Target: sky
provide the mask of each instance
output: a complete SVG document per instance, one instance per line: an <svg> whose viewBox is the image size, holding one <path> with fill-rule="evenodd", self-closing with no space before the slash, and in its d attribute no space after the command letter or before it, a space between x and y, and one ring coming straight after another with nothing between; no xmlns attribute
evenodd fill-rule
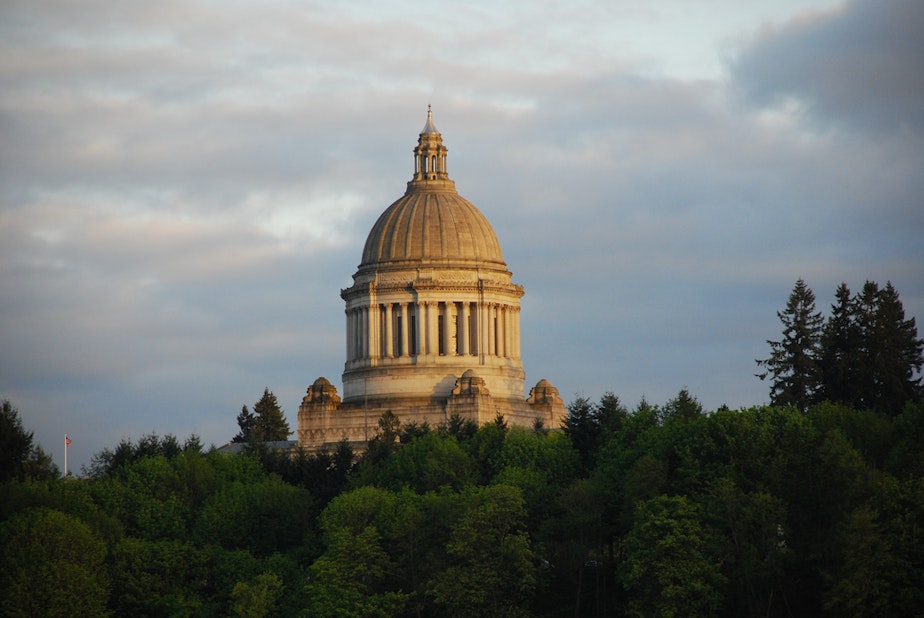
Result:
<svg viewBox="0 0 924 618"><path fill-rule="evenodd" d="M515 282L526 287L521 310L522 354L528 387L547 377L567 401L615 392L625 404L664 403L685 387L709 409L765 404L770 386L753 375L782 330L778 317L797 278L804 278L827 315L838 284L893 281L909 318L924 319L924 157L924 4L917 0L653 0L649 2L331 2L192 0L156 2L6 0L0 7L0 395L18 408L25 426L63 468L63 434L70 434L69 467L75 472L103 449L154 432L221 445L237 433L236 415L269 388L276 394L293 430L304 390L321 375L340 387L346 341L341 289L350 286L366 236L380 212L402 195L413 172L412 152L430 106L449 152L449 172L461 195L479 207L494 227Z"/></svg>

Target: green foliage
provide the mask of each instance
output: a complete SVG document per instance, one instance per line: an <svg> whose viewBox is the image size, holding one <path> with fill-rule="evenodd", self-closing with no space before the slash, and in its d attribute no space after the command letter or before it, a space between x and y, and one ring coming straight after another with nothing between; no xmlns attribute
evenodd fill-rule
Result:
<svg viewBox="0 0 924 618"><path fill-rule="evenodd" d="M479 428L456 417L435 428L401 424L395 415L384 415L371 448L354 468L352 450L344 442L333 452L280 451L254 444L235 456L152 436L123 444L103 458L96 478L11 481L0 484L0 589L18 600L5 611L15 614L28 594L46 594L55 603L57 591L37 590L42 576L56 582L76 568L88 615L377 615L386 616L489 615L705 615L734 616L915 615L924 603L924 534L924 401L909 402L897 416L826 402L800 408L773 406L707 412L684 388L661 407L642 401L630 412L609 392L598 403L580 402L587 414L567 432L508 427L503 418ZM91 560L72 566L48 565L59 540L72 534ZM40 534L54 541L37 546ZM36 524L50 512L51 524Z"/></svg>
<svg viewBox="0 0 924 618"><path fill-rule="evenodd" d="M307 490L282 483L277 479L267 479L257 483L231 483L209 497L202 508L195 529L195 536L200 543L217 545L228 550L245 550L258 557L268 556L282 548L297 546L303 543L310 528L315 511L313 498Z"/></svg>
<svg viewBox="0 0 924 618"><path fill-rule="evenodd" d="M703 408L699 401L684 387L679 391L677 396L667 402L660 410L661 423L670 423L668 422L681 423L690 422L702 417L704 413Z"/></svg>
<svg viewBox="0 0 924 618"><path fill-rule="evenodd" d="M858 386L861 369L860 353L862 337L859 326L855 320L855 303L846 283L841 283L836 290L835 295L836 300L831 309L831 313L823 328L819 363L821 371L821 383L818 395L819 399L853 405L859 400Z"/></svg>
<svg viewBox="0 0 924 618"><path fill-rule="evenodd" d="M109 596L109 584L103 562L106 555L106 546L88 526L75 517L55 510L40 508L25 511L0 526L0 562L4 565L0 577L4 615L13 617L50 616L107 616L106 606Z"/></svg>
<svg viewBox="0 0 924 618"><path fill-rule="evenodd" d="M859 354L862 369L858 373L859 393L854 405L859 408L871 408L890 415L897 415L907 401L917 401L922 395L921 376L915 377L924 363L924 341L918 338L914 318L906 320L904 310L898 294L890 282L881 291L874 282L867 281L856 302L857 310L856 320L860 332L861 342Z"/></svg>
<svg viewBox="0 0 924 618"><path fill-rule="evenodd" d="M15 479L22 481L26 479L48 480L60 477L60 471L40 445L33 444L33 432L25 430L18 411L9 400L3 399L0 403L0 483Z"/></svg>
<svg viewBox="0 0 924 618"><path fill-rule="evenodd" d="M340 442L332 453L325 450L312 453L303 448L299 447L294 450L270 448L263 444L252 444L249 449L249 455L255 456L266 473L279 476L286 483L307 489L315 498L321 508L345 488L353 469L354 453L348 441L345 439Z"/></svg>
<svg viewBox="0 0 924 618"><path fill-rule="evenodd" d="M524 528L525 506L519 490L510 486L497 485L470 493L471 504L459 521L453 526L446 549L452 563L433 580L428 592L443 615L480 617L485 616L529 616L528 610L536 584L534 557L529 536Z"/></svg>
<svg viewBox="0 0 924 618"><path fill-rule="evenodd" d="M199 437L193 433L182 446L174 435L167 434L161 438L153 433L142 436L134 445L129 439L122 439L114 450L106 448L92 457L89 467L84 467L83 474L95 478L101 478L119 474L125 468L136 462L149 457L163 457L167 459L173 459L184 453L201 453L202 449Z"/></svg>
<svg viewBox="0 0 924 618"><path fill-rule="evenodd" d="M4 399L0 404L0 483L13 479L25 480L25 462L32 447L33 433L25 430L20 419L18 411L8 400Z"/></svg>
<svg viewBox="0 0 924 618"><path fill-rule="evenodd" d="M238 582L232 591L232 615L244 618L264 618L272 613L276 605L283 586L282 579L274 572L264 572L248 582Z"/></svg>
<svg viewBox="0 0 924 618"><path fill-rule="evenodd" d="M119 542L112 550L111 560L113 567L113 610L120 616L135 615L166 616L200 614L205 612L210 605L207 601L209 591L205 582L209 581L210 554L191 543L177 540L150 540L128 537Z"/></svg>
<svg viewBox="0 0 924 618"><path fill-rule="evenodd" d="M477 484L482 485L489 484L493 478L502 467L501 455L507 434L508 428L502 416L498 415L494 422L486 424L478 429L470 439L462 444L472 459L475 469L473 474Z"/></svg>
<svg viewBox="0 0 924 618"><path fill-rule="evenodd" d="M767 341L771 349L770 358L756 361L759 366L766 368L765 372L758 374L761 380L771 376L770 396L772 405L793 405L804 411L810 402L814 400L821 372L818 362L823 321L822 314L815 309L815 294L800 277L796 283L789 297L785 310L777 314L784 327L781 341Z"/></svg>
<svg viewBox="0 0 924 618"><path fill-rule="evenodd" d="M395 616L408 600L404 592L387 590L386 580L394 564L383 546L381 530L385 527L394 510L395 496L384 490L367 487L342 495L331 502L322 514L321 524L327 549L311 566L308 588L310 615L325 616Z"/></svg>
<svg viewBox="0 0 924 618"><path fill-rule="evenodd" d="M858 410L872 410L891 416L898 415L906 403L920 400L924 391L921 370L924 365L924 340L918 338L914 317L907 320L898 293L889 281L881 290L876 282L867 281L859 293L852 297L846 284L842 283L835 292L836 299L827 322L814 309L814 295L801 278L791 293L786 309L777 313L784 325L783 338L780 342L769 341L771 352L770 358L756 361L767 370L757 376L763 379L772 375L771 402L775 405L794 405L804 411L808 404L829 401L847 405Z"/></svg>
<svg viewBox="0 0 924 618"><path fill-rule="evenodd" d="M616 395L607 391L595 405L587 397L578 397L568 405L568 413L563 423L563 429L578 453L585 473L594 467L597 454L603 443L623 430L628 417L628 412Z"/></svg>
<svg viewBox="0 0 924 618"><path fill-rule="evenodd" d="M252 414L245 404L237 418L237 422L240 430L232 439L233 443L251 443L284 441L293 433L290 429L288 423L275 395L266 387L260 399L254 404Z"/></svg>
<svg viewBox="0 0 924 618"><path fill-rule="evenodd" d="M620 569L620 576L629 595L628 615L644 617L714 616L722 603L722 589L725 583L717 556L710 555L709 549L711 541L701 522L697 507L684 497L659 496L638 505L635 524L625 538L624 545L627 557Z"/></svg>
<svg viewBox="0 0 924 618"><path fill-rule="evenodd" d="M453 437L435 432L429 432L408 443L403 443L401 448L383 463L377 472L376 484L394 490L407 486L420 493L446 488L458 492L471 483L472 477L472 462L468 455Z"/></svg>

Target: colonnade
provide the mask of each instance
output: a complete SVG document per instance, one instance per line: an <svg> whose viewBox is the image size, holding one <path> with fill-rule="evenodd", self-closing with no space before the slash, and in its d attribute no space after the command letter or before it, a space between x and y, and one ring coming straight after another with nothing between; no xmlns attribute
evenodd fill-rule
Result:
<svg viewBox="0 0 924 618"><path fill-rule="evenodd" d="M482 355L510 358L520 358L519 306L497 303L420 301L374 304L347 309L347 362L368 359L395 358L419 356L477 356Z"/></svg>

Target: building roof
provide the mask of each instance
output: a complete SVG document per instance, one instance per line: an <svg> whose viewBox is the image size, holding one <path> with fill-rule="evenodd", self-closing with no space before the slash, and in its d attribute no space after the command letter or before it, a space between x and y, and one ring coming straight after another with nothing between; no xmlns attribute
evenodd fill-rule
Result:
<svg viewBox="0 0 924 618"><path fill-rule="evenodd" d="M498 239L486 217L472 204L457 193L454 182L449 179L446 167L446 149L442 142L442 137L433 124L432 111L428 109L428 118L415 149L415 173L404 195L385 210L374 225L367 238L363 251L361 269L391 262L418 261L421 266L458 265L484 266L506 268Z"/></svg>

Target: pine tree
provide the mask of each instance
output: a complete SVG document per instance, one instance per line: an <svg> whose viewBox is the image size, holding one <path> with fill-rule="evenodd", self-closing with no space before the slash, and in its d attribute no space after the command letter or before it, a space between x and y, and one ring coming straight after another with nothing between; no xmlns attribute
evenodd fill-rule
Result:
<svg viewBox="0 0 924 618"><path fill-rule="evenodd" d="M820 363L821 375L821 387L817 395L817 401L828 401L854 405L857 401L857 376L860 365L861 343L860 334L855 319L855 302L846 283L842 283L836 290L836 303L832 305L831 313L822 330Z"/></svg>
<svg viewBox="0 0 924 618"><path fill-rule="evenodd" d="M264 393L260 400L254 404L252 413L245 404L237 418L240 431L231 441L236 443L251 442L267 442L287 440L292 433L275 395L265 387Z"/></svg>
<svg viewBox="0 0 924 618"><path fill-rule="evenodd" d="M854 358L855 367L853 407L860 409L870 409L875 407L876 395L876 389L874 377L874 350L876 346L872 341L876 336L876 316L879 291L877 282L866 281L862 289L857 295L854 301L853 314L853 320L859 342L858 352Z"/></svg>
<svg viewBox="0 0 924 618"><path fill-rule="evenodd" d="M770 358L756 361L759 366L766 368L765 372L756 375L762 380L770 376L772 380L770 392L772 405L792 405L804 411L814 398L819 385L820 375L818 361L820 349L820 339L823 320L821 313L815 310L815 294L800 277L796 283L789 297L785 310L777 314L784 327L782 341L767 341L771 348Z"/></svg>
<svg viewBox="0 0 924 618"><path fill-rule="evenodd" d="M568 413L563 423L564 432L569 438L573 446L578 451L584 470L590 470L593 466L593 460L595 453L599 429L595 416L593 406L588 398L580 396L566 406Z"/></svg>
<svg viewBox="0 0 924 618"><path fill-rule="evenodd" d="M237 422L240 429L238 434L232 438L232 442L239 443L250 442L256 419L255 418L246 405L243 405L240 413L237 418Z"/></svg>
<svg viewBox="0 0 924 618"><path fill-rule="evenodd" d="M253 407L255 419L253 434L257 441L266 441L266 442L287 440L292 433L275 395L265 387L263 396Z"/></svg>
<svg viewBox="0 0 924 618"><path fill-rule="evenodd" d="M922 356L924 341L918 338L914 318L906 320L904 310L898 294L890 281L875 294L875 310L871 327L867 335L867 356L871 376L867 381L871 389L868 397L871 408L892 415L900 414L906 402L918 400L922 394L921 376L915 377L924 363Z"/></svg>

